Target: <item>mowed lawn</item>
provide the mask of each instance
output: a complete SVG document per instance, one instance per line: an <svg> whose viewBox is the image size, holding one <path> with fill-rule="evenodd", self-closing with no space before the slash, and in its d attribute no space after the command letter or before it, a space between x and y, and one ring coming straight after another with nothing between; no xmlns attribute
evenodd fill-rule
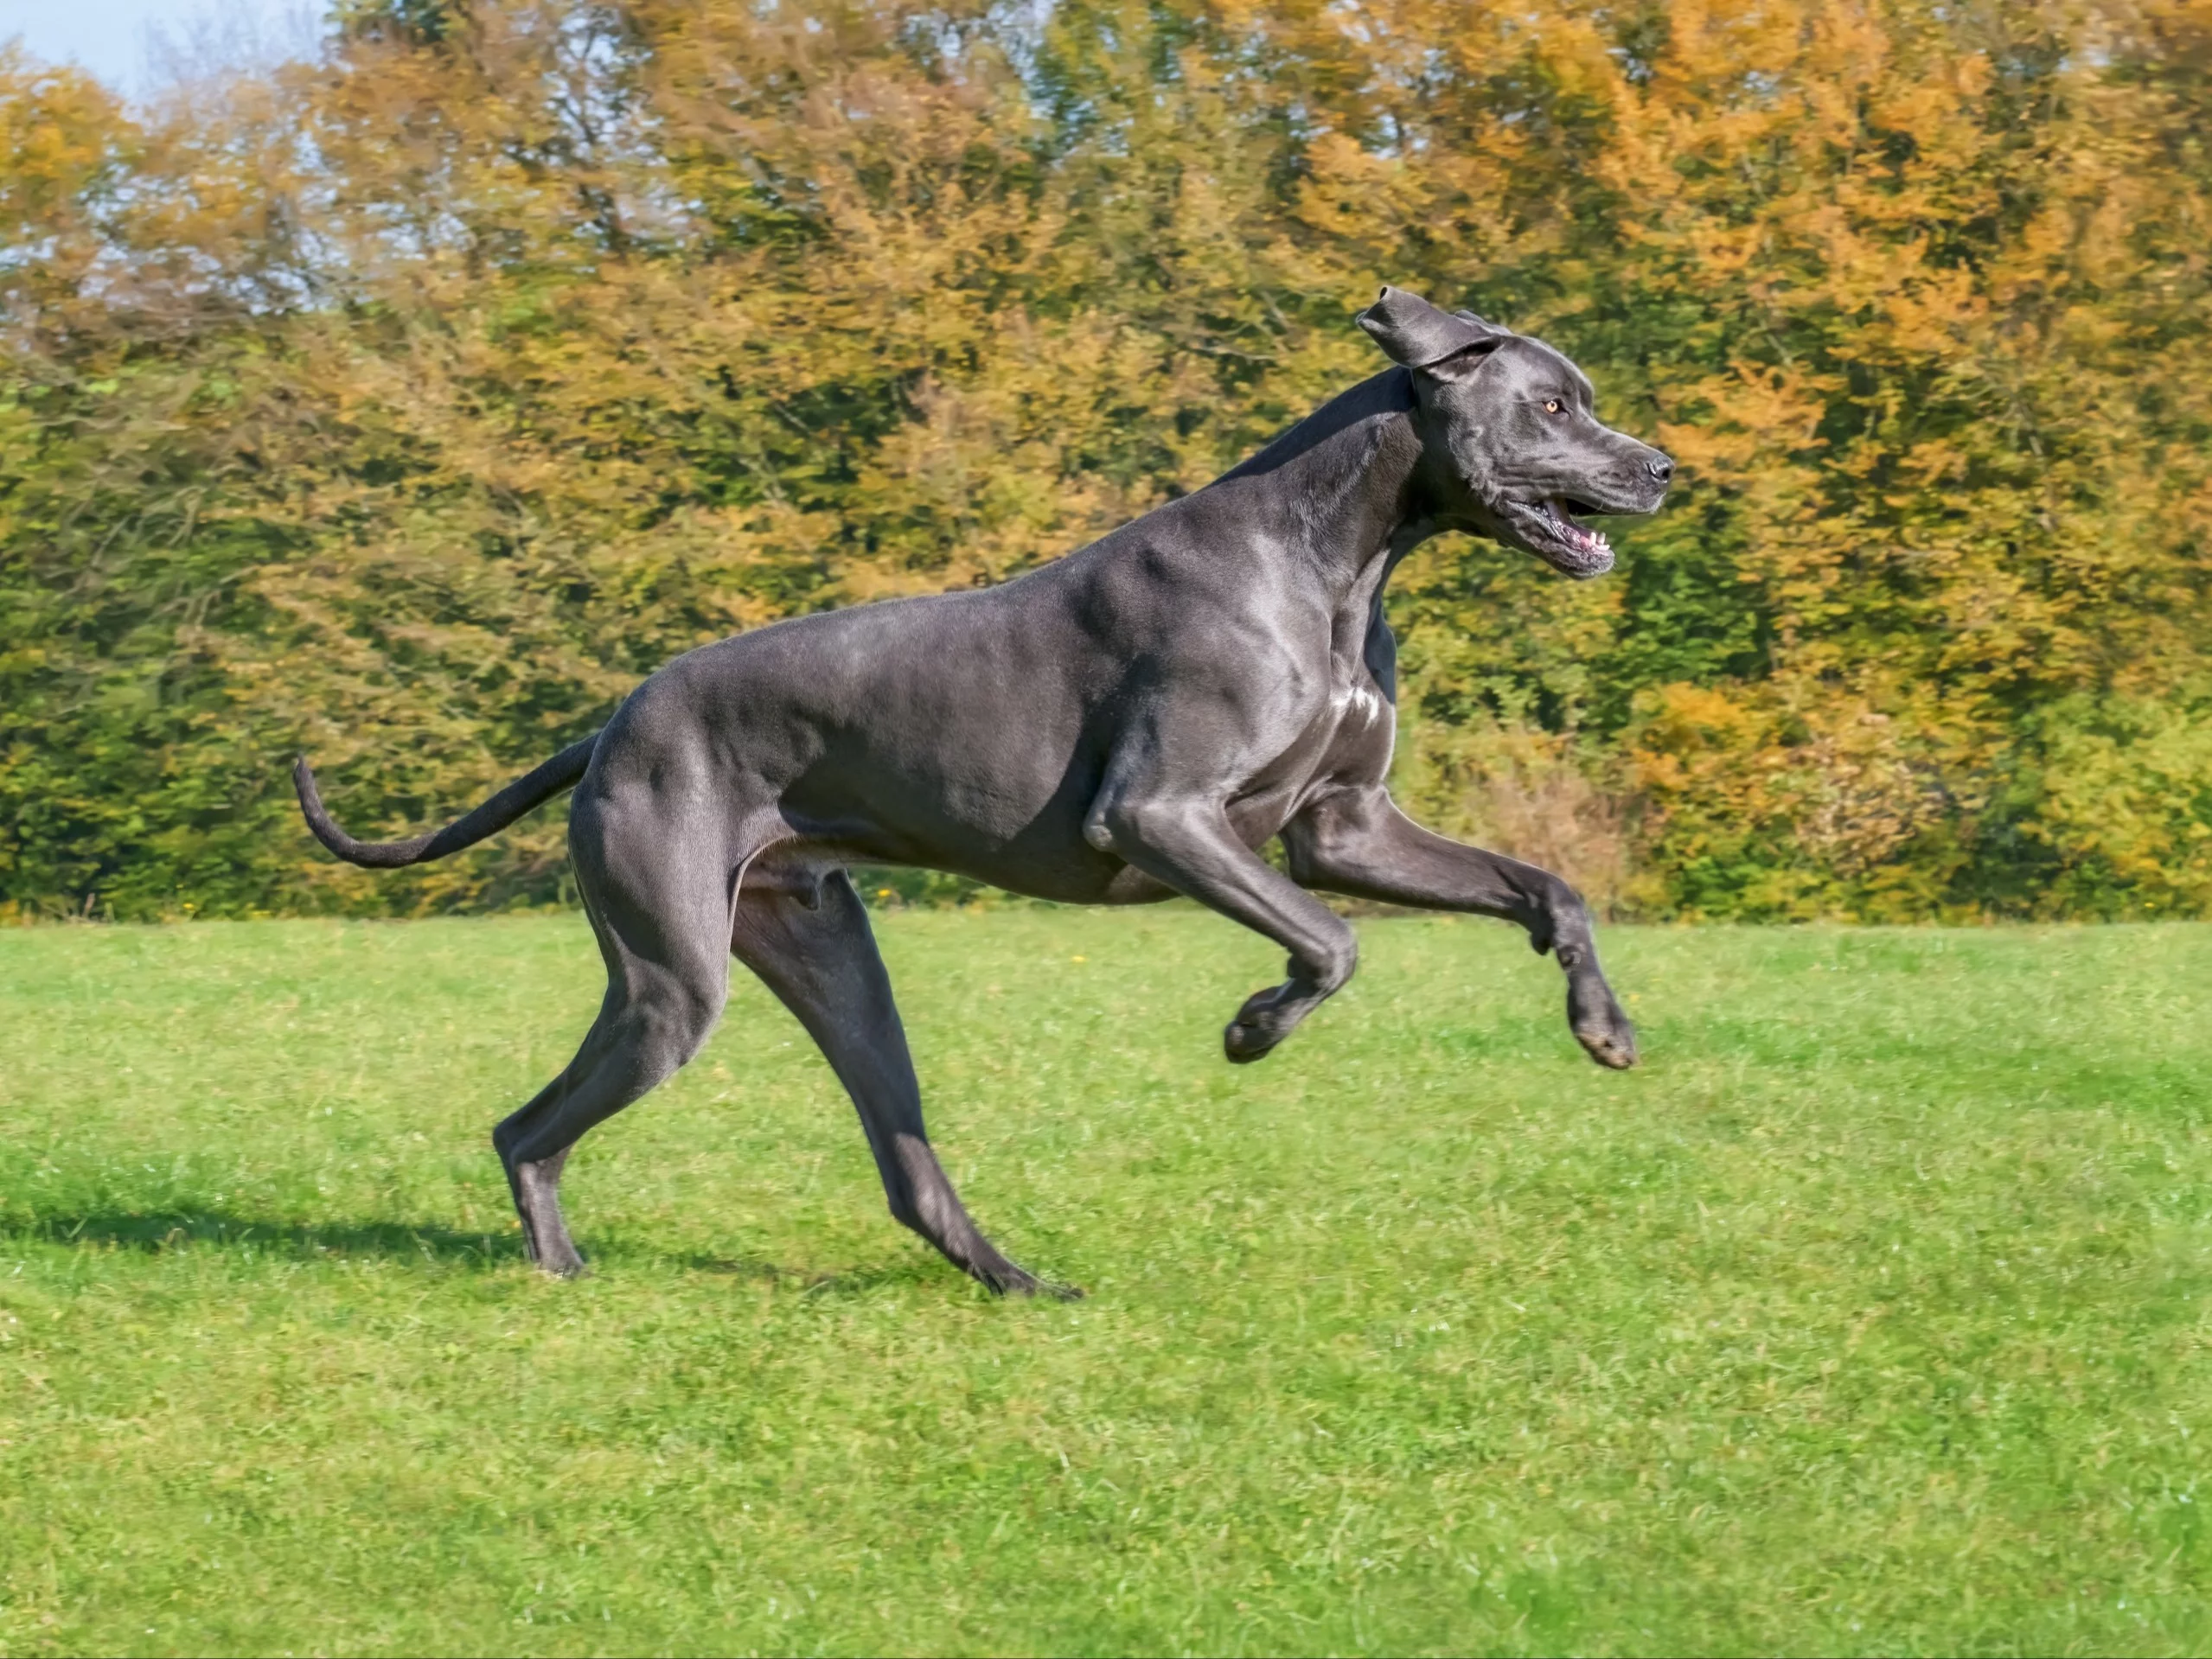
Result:
<svg viewBox="0 0 2212 1659"><path fill-rule="evenodd" d="M580 918L61 928L0 934L0 1652L2202 1651L2209 1644L2212 1334L2212 927L1963 931L1610 930L1608 961L1645 1037L1646 1067L1615 1075L1588 1064L1564 1030L1557 971L1496 923L1366 921L1360 978L1263 1065L1224 1064L1218 1028L1281 965L1274 948L1195 910L1108 914L1020 909L881 917L947 1168L1009 1254L1090 1293L1077 1304L992 1302L888 1220L853 1114L793 1022L746 978L708 1051L675 1082L591 1136L569 1168L569 1216L594 1276L547 1283L523 1264L488 1129L563 1063L597 1004L598 964Z"/></svg>

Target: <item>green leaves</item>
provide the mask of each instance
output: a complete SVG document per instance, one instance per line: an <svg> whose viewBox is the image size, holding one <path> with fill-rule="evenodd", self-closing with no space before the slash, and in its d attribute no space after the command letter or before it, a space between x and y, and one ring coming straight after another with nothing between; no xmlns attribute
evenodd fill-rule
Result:
<svg viewBox="0 0 2212 1659"><path fill-rule="evenodd" d="M283 769L303 745L329 764L334 807L380 833L446 815L600 720L638 677L690 646L815 607L1006 579L1210 478L1380 362L1349 317L1387 279L1550 338L1592 372L1608 418L1676 454L1681 485L1603 584L1568 585L1486 544L1436 542L1398 574L1390 605L1404 642L1405 791L1438 826L1545 857L1587 844L1611 902L1654 915L1915 916L2202 909L2202 884L2163 875L2196 807L2190 745L2209 706L2202 523L2212 490L2200 109L2206 24L2192 7L1961 19L1950 9L1800 6L1593 18L1569 4L1498 14L1456 3L1060 4L1045 16L889 0L758 9L514 1L346 7L325 60L131 116L74 74L0 61L0 776L1 904L157 914L181 891L203 910L419 908L557 898L559 831L531 826L451 866L367 884L317 859L292 824ZM2053 737L2087 706L2144 710L2162 739ZM1683 752L1683 710L1731 711ZM1579 814L1576 833L1526 839L1547 809Z"/></svg>

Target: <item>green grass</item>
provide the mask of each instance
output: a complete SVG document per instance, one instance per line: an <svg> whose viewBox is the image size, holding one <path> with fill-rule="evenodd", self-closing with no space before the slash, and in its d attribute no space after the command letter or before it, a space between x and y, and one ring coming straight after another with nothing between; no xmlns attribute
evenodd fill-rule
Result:
<svg viewBox="0 0 2212 1659"><path fill-rule="evenodd" d="M1371 921L1360 979L1264 1065L1223 1064L1218 1029L1279 953L1196 912L894 914L882 922L946 1164L979 1217L1017 1260L1089 1289L1077 1305L992 1303L887 1220L853 1113L794 1024L745 979L709 1050L674 1082L592 1136L570 1168L569 1216L596 1275L554 1285L522 1264L488 1128L562 1063L597 1002L597 960L579 919L60 929L0 935L0 1651L2202 1651L2209 1643L2203 1439L2212 1434L2209 927L1966 932L1614 930L1608 954L1646 1041L1646 1067L1621 1076L1588 1065L1564 1031L1557 972L1492 923Z"/></svg>

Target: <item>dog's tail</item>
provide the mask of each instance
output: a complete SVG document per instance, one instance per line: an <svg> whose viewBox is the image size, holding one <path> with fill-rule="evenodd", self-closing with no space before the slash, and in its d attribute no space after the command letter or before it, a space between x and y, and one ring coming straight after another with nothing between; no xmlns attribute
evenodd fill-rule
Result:
<svg viewBox="0 0 2212 1659"><path fill-rule="evenodd" d="M354 839L332 820L321 801L312 771L303 756L296 760L292 775L306 822L318 840L339 858L366 868L393 868L443 858L492 835L553 796L574 786L585 773L599 735L596 732L566 749L442 830L400 841L372 844Z"/></svg>

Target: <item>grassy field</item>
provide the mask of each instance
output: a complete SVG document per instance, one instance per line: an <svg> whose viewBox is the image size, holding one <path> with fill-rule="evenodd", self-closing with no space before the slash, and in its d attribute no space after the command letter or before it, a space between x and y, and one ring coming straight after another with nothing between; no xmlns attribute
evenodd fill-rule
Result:
<svg viewBox="0 0 2212 1659"><path fill-rule="evenodd" d="M1615 1075L1587 1064L1564 1030L1557 970L1491 923L1367 922L1361 978L1264 1065L1223 1064L1218 1029L1278 954L1195 912L895 914L882 922L949 1170L1008 1252L1090 1292L1077 1305L991 1303L887 1220L852 1112L794 1024L746 979L711 1049L672 1085L592 1136L571 1167L569 1215L595 1276L546 1283L522 1264L488 1128L561 1064L597 1002L597 960L579 919L59 929L0 934L0 1652L1096 1651L2204 1651L2212 1267L2212 928L1947 932L1613 930L1608 959L1646 1040L1646 1067Z"/></svg>

